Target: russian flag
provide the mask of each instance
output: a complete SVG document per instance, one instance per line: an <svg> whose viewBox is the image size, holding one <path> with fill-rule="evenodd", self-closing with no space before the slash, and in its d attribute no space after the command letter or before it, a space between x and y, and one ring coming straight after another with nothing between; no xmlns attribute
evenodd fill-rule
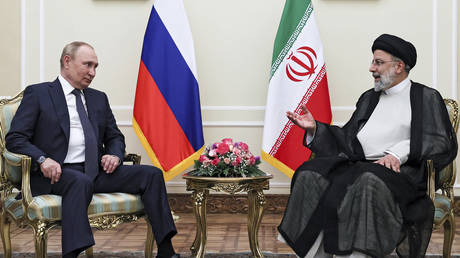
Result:
<svg viewBox="0 0 460 258"><path fill-rule="evenodd" d="M182 0L156 0L151 12L144 39L137 84L133 114L133 126L136 133L154 165L162 169L166 181L170 180L192 165L194 160L198 158L202 151L204 144L198 84L192 36Z"/></svg>

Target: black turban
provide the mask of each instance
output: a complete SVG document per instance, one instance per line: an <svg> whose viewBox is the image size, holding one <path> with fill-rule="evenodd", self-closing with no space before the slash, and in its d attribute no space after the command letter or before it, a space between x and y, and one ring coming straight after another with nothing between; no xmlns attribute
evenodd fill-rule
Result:
<svg viewBox="0 0 460 258"><path fill-rule="evenodd" d="M374 42L372 46L372 52L378 49L387 52L400 59L411 68L415 67L417 56L416 49L413 44L398 37L393 35L383 34L377 38Z"/></svg>

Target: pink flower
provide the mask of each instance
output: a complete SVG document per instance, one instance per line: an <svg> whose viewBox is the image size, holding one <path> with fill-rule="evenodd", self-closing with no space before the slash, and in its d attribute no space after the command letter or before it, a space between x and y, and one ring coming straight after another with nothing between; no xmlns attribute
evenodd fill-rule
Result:
<svg viewBox="0 0 460 258"><path fill-rule="evenodd" d="M229 150L229 145L225 143L219 143L217 147L217 153L222 155L228 152Z"/></svg>
<svg viewBox="0 0 460 258"><path fill-rule="evenodd" d="M224 163L228 165L228 163L229 165L231 161L230 158L224 158Z"/></svg>
<svg viewBox="0 0 460 258"><path fill-rule="evenodd" d="M236 158L232 163L233 166L237 166L241 164L243 160L242 159L241 157L236 157Z"/></svg>
<svg viewBox="0 0 460 258"><path fill-rule="evenodd" d="M199 159L199 162L204 163L204 162L209 160L208 157L204 156L206 155L201 155Z"/></svg>
<svg viewBox="0 0 460 258"><path fill-rule="evenodd" d="M242 142L239 143L239 148L244 151L248 151L249 149L248 145L246 143Z"/></svg>
<svg viewBox="0 0 460 258"><path fill-rule="evenodd" d="M224 143L228 145L229 145L233 144L233 140L230 138L224 138L223 140L222 138L222 143Z"/></svg>
<svg viewBox="0 0 460 258"><path fill-rule="evenodd" d="M216 166L220 161L220 159L218 158L216 158L212 160L211 163L212 165Z"/></svg>
<svg viewBox="0 0 460 258"><path fill-rule="evenodd" d="M252 155L249 159L249 164L251 165L255 165L256 161L256 160Z"/></svg>
<svg viewBox="0 0 460 258"><path fill-rule="evenodd" d="M233 148L233 153L237 154L235 155L240 155L241 154L241 150L237 148Z"/></svg>
<svg viewBox="0 0 460 258"><path fill-rule="evenodd" d="M211 157L215 157L216 155L217 154L215 149L211 149L213 150L210 150L208 155Z"/></svg>

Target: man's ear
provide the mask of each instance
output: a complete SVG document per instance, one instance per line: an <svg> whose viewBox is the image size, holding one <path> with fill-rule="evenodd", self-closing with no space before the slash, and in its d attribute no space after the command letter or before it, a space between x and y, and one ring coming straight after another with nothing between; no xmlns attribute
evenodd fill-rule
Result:
<svg viewBox="0 0 460 258"><path fill-rule="evenodd" d="M396 73L399 74L403 73L405 70L405 63L400 61L398 63L397 61Z"/></svg>
<svg viewBox="0 0 460 258"><path fill-rule="evenodd" d="M66 69L69 65L70 60L71 62L71 57L69 55L65 55L63 59L63 64Z"/></svg>

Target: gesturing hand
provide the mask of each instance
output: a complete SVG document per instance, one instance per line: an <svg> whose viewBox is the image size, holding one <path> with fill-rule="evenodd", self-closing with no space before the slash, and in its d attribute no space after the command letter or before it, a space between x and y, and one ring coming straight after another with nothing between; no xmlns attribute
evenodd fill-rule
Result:
<svg viewBox="0 0 460 258"><path fill-rule="evenodd" d="M101 159L101 164L102 166L104 171L108 174L112 173L118 166L120 164L120 160L117 156L113 155L103 155Z"/></svg>
<svg viewBox="0 0 460 258"><path fill-rule="evenodd" d="M53 184L56 182L58 182L62 173L61 167L59 163L50 158L46 158L44 162L40 164L40 169L45 177L51 179L51 184Z"/></svg>
<svg viewBox="0 0 460 258"><path fill-rule="evenodd" d="M400 173L400 161L394 155L388 154L373 163L376 163L382 165L398 173Z"/></svg>
<svg viewBox="0 0 460 258"><path fill-rule="evenodd" d="M304 114L302 115L289 111L286 112L286 115L289 120L291 120L294 124L307 131L311 134L315 134L314 133L316 129L316 123L314 118L305 105L301 107L301 108Z"/></svg>

